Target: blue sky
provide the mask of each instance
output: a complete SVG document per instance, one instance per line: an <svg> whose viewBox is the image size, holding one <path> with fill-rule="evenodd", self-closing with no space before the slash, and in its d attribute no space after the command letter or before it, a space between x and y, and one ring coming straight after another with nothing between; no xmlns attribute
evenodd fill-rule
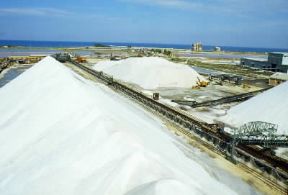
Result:
<svg viewBox="0 0 288 195"><path fill-rule="evenodd" d="M172 43L189 44L200 40L203 44L210 45L243 46L284 48L288 48L288 0L183 0L89 0L2 0L0 3L0 39L25 40L87 41L120 42Z"/></svg>

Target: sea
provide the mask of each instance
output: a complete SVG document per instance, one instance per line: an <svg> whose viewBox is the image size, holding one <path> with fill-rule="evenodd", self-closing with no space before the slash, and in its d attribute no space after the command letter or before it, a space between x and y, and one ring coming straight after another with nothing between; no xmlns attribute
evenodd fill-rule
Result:
<svg viewBox="0 0 288 195"><path fill-rule="evenodd" d="M54 48L61 48L78 47L93 46L96 44L100 44L112 46L124 46L141 47L164 48L187 49L191 49L191 44L171 44L149 43L142 43L108 42L89 42L55 41L39 41L19 40L0 40L0 46L21 46L35 48L45 48L49 47ZM288 47L287 49L279 48L267 48L245 47L223 46L220 46L223 51L236 52L254 52L258 53L273 52L288 52ZM211 51L213 50L215 46L208 45L204 45L203 48L206 51Z"/></svg>

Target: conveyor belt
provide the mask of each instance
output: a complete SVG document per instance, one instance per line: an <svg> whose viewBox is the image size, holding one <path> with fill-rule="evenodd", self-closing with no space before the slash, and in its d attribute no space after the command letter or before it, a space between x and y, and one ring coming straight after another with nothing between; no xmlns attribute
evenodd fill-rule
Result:
<svg viewBox="0 0 288 195"><path fill-rule="evenodd" d="M204 138L213 145L220 151L229 156L229 155L233 148L232 144L232 138L228 133L220 131L217 125L212 125L192 118L168 106L162 104L146 96L139 92L132 89L117 81L113 79L113 77L107 75L102 72L95 71L83 65L73 61L71 61L72 64L92 75L93 75L103 82L110 86L110 87L123 93L137 101L137 102L146 106L162 115L164 117L187 130L188 134L192 132L200 137ZM247 146L240 143L240 144L235 147L236 157L255 162L258 167L263 171L265 171L270 174L273 173L276 173L272 175L279 180L287 184L288 178L288 164L286 160L270 155L262 153L258 151L253 147Z"/></svg>
<svg viewBox="0 0 288 195"><path fill-rule="evenodd" d="M192 108L210 106L214 106L223 104L227 103L238 102L244 101L253 97L254 96L267 90L271 88L266 88L264 89L247 93L237 95L233 96L226 97L215 100L212 100L198 103L195 101L176 100L172 100L172 102L173 102L183 105L191 106Z"/></svg>

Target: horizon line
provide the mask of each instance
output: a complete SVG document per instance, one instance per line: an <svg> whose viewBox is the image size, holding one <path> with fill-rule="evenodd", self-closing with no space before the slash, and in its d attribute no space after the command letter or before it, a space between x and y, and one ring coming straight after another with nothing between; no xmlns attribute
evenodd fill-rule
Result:
<svg viewBox="0 0 288 195"><path fill-rule="evenodd" d="M41 42L66 42L85 43L96 43L94 44L100 43L123 44L150 44L169 45L179 45L192 46L193 43L200 42L201 44L201 41L192 42L191 44L183 43L169 43L145 42L125 42L119 41L121 42L103 41L74 41L68 40L70 41L64 40L65 41L49 40L31 40L19 39L21 40L14 39L16 40L8 39L0 39L0 41L22 41ZM239 46L221 45L203 44L202 44L203 46L218 47L225 47L244 48L263 49L275 49L288 50L288 48L284 48L280 47L281 48L271 47L267 47L249 46Z"/></svg>

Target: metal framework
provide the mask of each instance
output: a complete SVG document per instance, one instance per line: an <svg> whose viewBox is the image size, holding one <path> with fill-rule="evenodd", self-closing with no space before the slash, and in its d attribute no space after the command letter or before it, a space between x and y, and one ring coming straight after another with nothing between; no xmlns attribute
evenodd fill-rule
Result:
<svg viewBox="0 0 288 195"><path fill-rule="evenodd" d="M276 133L278 128L278 125L266 122L258 121L252 121L254 122L249 122L245 124L238 128L234 134L234 136L240 137L243 136L254 136L266 134L271 135Z"/></svg>
<svg viewBox="0 0 288 195"><path fill-rule="evenodd" d="M260 145L266 147L288 147L288 136L284 135L278 135L276 134L278 127L278 125L266 122L258 121L254 121L245 124L238 128L239 129L234 129L233 138L233 143L235 144L242 143L240 144L251 145Z"/></svg>

